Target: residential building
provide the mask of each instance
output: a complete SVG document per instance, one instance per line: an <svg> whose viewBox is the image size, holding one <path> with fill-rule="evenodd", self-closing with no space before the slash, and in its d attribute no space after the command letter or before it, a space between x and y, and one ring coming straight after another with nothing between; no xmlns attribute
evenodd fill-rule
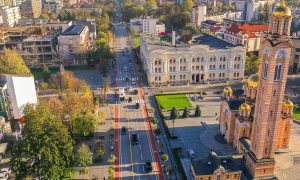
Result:
<svg viewBox="0 0 300 180"><path fill-rule="evenodd" d="M285 4L282 0L280 6L274 10L270 18L270 21L266 35L261 41L259 52L259 58L260 62L258 74L251 75L245 83L244 90L234 91L229 87L224 88L224 95L221 106L219 122L220 126L220 130L227 142L233 146L243 157L247 172L253 177L250 179L274 179L275 159L274 161L275 152L285 152L289 147L289 143L294 116L293 114L294 104L289 100L284 98L288 70L291 59L292 45L289 36L291 21L291 12L289 8L285 6Z"/></svg>
<svg viewBox="0 0 300 180"><path fill-rule="evenodd" d="M22 2L20 6L21 10L21 13L22 17L33 18L39 18L41 14L42 10L42 5L41 0L26 0Z"/></svg>
<svg viewBox="0 0 300 180"><path fill-rule="evenodd" d="M5 75L0 75L0 116L4 117L8 120L18 120L22 121L23 117L23 113L24 107L28 104L33 104L33 105L37 104L37 98L35 85L34 78L31 76L25 76Z"/></svg>
<svg viewBox="0 0 300 180"><path fill-rule="evenodd" d="M159 19L155 18L147 17L145 18L138 18L130 19L130 28L132 28L136 30L138 32L148 34L158 34L162 32L165 32L165 24L159 22Z"/></svg>
<svg viewBox="0 0 300 180"><path fill-rule="evenodd" d="M21 18L19 6L11 7L5 6L0 8L0 25L2 25L12 27L19 23L18 22Z"/></svg>
<svg viewBox="0 0 300 180"><path fill-rule="evenodd" d="M89 31L88 26L80 25L72 25L66 29L58 38L59 52L61 60L68 64L85 64L85 57L82 57L86 52L89 48Z"/></svg>
<svg viewBox="0 0 300 180"><path fill-rule="evenodd" d="M206 14L207 9L206 5L198 5L194 6L191 10L191 23L193 27L200 27L203 21L205 21Z"/></svg>
<svg viewBox="0 0 300 180"><path fill-rule="evenodd" d="M72 24L75 25L83 25L88 26L89 32L89 39L90 45L94 43L94 42L97 38L97 34L96 23L95 19L84 19L80 20L76 20L72 21Z"/></svg>
<svg viewBox="0 0 300 180"><path fill-rule="evenodd" d="M69 27L72 25L72 21L62 21L56 20L58 21L53 21L47 22L44 26L48 29L52 31L59 31L63 32Z"/></svg>
<svg viewBox="0 0 300 180"><path fill-rule="evenodd" d="M244 47L237 45L233 45L215 37L207 34L202 34L193 38L191 42L187 44L175 44L175 34L173 31L172 36L172 43L162 42L159 36L142 34L141 37L140 56L144 64L144 68L147 74L148 82L150 86L161 85L179 85L197 83L213 83L240 80L244 78L245 51Z"/></svg>
<svg viewBox="0 0 300 180"><path fill-rule="evenodd" d="M264 7L265 4L271 4L269 5L273 4L273 0L247 0L246 7L246 11L245 18L246 22L252 22L252 21L254 22L258 20L259 10L260 7Z"/></svg>
<svg viewBox="0 0 300 180"><path fill-rule="evenodd" d="M232 44L240 44L246 47L246 52L258 51L260 46L260 42L262 37L263 32L267 32L268 26L266 25L260 25L242 24L240 25L236 24L232 24L230 28L227 29L224 33L224 40Z"/></svg>
<svg viewBox="0 0 300 180"><path fill-rule="evenodd" d="M243 18L243 13L241 12L228 12L226 13L213 16L209 16L205 17L205 20L208 20L218 22L223 22L225 18L226 19L238 20L242 20Z"/></svg>
<svg viewBox="0 0 300 180"><path fill-rule="evenodd" d="M44 64L52 64L59 63L60 61L58 56L57 39L58 34L54 34L50 35L33 35L23 40L23 46L22 55L28 65L33 66L40 66Z"/></svg>
<svg viewBox="0 0 300 180"><path fill-rule="evenodd" d="M17 6L16 3L16 1L14 0L0 0L0 7L7 6L11 7L16 6Z"/></svg>

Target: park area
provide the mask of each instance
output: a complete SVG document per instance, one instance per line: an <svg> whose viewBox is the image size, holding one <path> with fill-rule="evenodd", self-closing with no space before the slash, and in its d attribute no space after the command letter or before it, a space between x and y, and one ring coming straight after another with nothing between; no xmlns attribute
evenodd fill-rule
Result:
<svg viewBox="0 0 300 180"><path fill-rule="evenodd" d="M157 95L156 98L161 109L164 110L171 110L174 106L179 109L184 109L185 107L192 108L192 105L188 99L185 94L171 94L167 95Z"/></svg>

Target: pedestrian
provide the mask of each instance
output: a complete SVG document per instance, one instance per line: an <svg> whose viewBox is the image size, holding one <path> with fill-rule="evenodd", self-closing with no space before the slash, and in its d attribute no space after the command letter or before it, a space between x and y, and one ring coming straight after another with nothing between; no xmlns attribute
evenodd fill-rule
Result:
<svg viewBox="0 0 300 180"><path fill-rule="evenodd" d="M90 146L90 150L92 150L92 146L90 144L89 148Z"/></svg>

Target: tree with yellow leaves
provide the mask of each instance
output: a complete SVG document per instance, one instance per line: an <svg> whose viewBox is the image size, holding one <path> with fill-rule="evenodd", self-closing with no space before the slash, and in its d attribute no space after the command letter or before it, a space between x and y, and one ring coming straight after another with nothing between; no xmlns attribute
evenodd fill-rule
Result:
<svg viewBox="0 0 300 180"><path fill-rule="evenodd" d="M20 55L15 51L10 49L4 49L4 53L0 55L0 74L4 74L21 75L31 75L31 73L27 66L25 65L24 61Z"/></svg>

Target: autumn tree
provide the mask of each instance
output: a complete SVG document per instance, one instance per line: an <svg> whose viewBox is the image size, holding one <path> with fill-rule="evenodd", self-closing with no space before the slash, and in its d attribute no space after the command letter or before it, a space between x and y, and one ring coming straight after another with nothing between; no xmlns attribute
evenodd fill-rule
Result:
<svg viewBox="0 0 300 180"><path fill-rule="evenodd" d="M185 0L184 5L184 7L186 11L190 11L193 6L195 5L194 0Z"/></svg>
<svg viewBox="0 0 300 180"><path fill-rule="evenodd" d="M85 167L91 164L92 164L93 153L90 150L88 146L84 143L83 143L79 145L77 152L76 162L78 166Z"/></svg>
<svg viewBox="0 0 300 180"><path fill-rule="evenodd" d="M44 105L37 105L36 109L33 106L27 105L24 110L25 118L26 122L24 126L24 140L18 144L14 145L12 152L11 165L17 179L24 179L28 175L45 179L60 179L64 176L64 171L70 168L74 159L73 154L73 142L67 128L62 123L60 118L50 113Z"/></svg>
<svg viewBox="0 0 300 180"><path fill-rule="evenodd" d="M43 74L42 72L44 82L48 82L51 76L51 72L48 67L44 64L43 67Z"/></svg>
<svg viewBox="0 0 300 180"><path fill-rule="evenodd" d="M31 75L31 73L30 71L25 64L23 59L22 58L16 51L9 49L4 49L3 55L2 53L0 56L0 74L6 74L25 75Z"/></svg>

